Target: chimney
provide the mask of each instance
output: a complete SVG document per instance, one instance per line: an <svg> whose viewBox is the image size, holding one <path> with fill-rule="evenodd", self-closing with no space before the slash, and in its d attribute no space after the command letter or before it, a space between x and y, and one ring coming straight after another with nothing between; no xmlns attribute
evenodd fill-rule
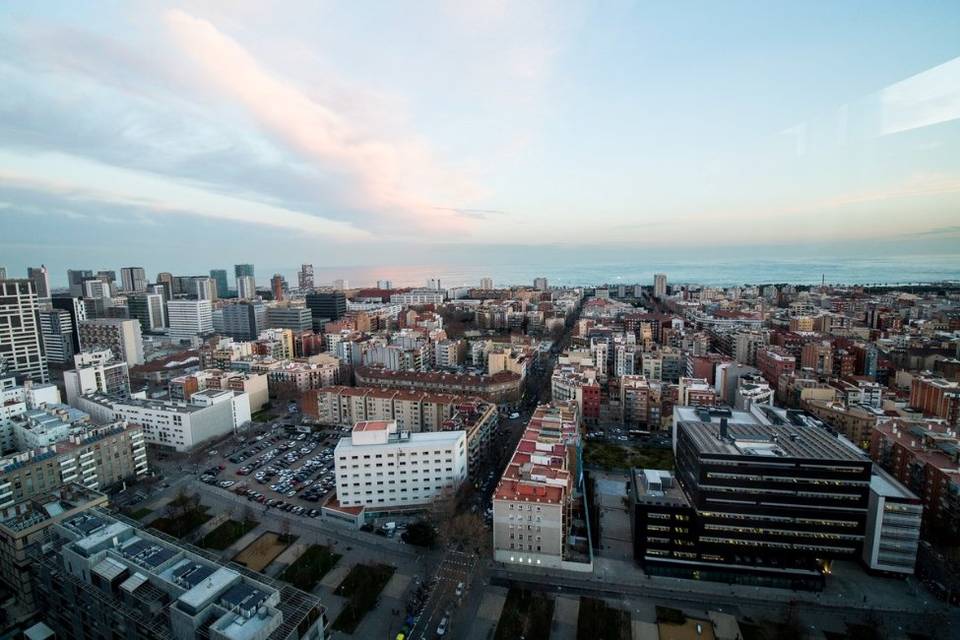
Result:
<svg viewBox="0 0 960 640"><path fill-rule="evenodd" d="M721 439L726 439L728 436L728 421L726 417L722 417L720 421L720 435Z"/></svg>

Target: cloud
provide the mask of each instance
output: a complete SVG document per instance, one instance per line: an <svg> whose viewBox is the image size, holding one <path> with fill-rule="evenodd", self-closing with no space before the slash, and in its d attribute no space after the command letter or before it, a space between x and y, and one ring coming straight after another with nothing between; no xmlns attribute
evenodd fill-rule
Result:
<svg viewBox="0 0 960 640"><path fill-rule="evenodd" d="M490 209L477 209L450 207L434 207L434 209L445 211L451 211L463 216L483 220L489 219L492 216L501 216L508 215L506 211Z"/></svg>
<svg viewBox="0 0 960 640"><path fill-rule="evenodd" d="M425 229L463 229L467 220L455 212L434 207L429 203L442 193L455 200L473 199L478 192L465 178L439 165L424 142L412 136L393 136L366 128L346 111L338 111L310 97L294 85L268 70L237 42L208 22L178 10L170 10L164 15L175 41L191 58L208 83L227 97L243 106L260 127L286 148L299 154L304 161L311 162L351 183L347 198L354 207L373 210L387 218L397 218Z"/></svg>
<svg viewBox="0 0 960 640"><path fill-rule="evenodd" d="M927 230L919 232L913 235L920 236L939 236L960 234L960 226L945 226Z"/></svg>

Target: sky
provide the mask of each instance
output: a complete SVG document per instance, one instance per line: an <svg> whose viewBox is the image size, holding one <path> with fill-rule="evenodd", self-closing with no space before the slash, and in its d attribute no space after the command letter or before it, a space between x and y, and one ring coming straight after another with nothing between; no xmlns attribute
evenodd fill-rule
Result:
<svg viewBox="0 0 960 640"><path fill-rule="evenodd" d="M899 251L913 255L960 254L960 3L948 2L542 2L210 2L3 3L0 14L0 264L15 274L43 261L60 284L68 267L99 269L134 264L183 274L248 261L278 269L309 261L319 266L546 260L561 255L588 261L645 253L797 255L812 251L866 255Z"/></svg>

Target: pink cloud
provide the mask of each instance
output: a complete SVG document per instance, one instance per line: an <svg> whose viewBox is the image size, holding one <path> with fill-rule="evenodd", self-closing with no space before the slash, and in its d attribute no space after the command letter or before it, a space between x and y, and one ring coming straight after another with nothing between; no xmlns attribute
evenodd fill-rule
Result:
<svg viewBox="0 0 960 640"><path fill-rule="evenodd" d="M423 229L463 229L469 225L469 219L450 210L436 208L436 203L463 202L475 199L479 192L465 177L440 165L432 155L427 144L418 138L379 131L348 110L334 108L310 97L298 87L266 69L238 43L210 23L179 10L166 12L166 21L177 43L196 64L205 81L227 97L242 105L263 128L310 162L343 177L349 205Z"/></svg>

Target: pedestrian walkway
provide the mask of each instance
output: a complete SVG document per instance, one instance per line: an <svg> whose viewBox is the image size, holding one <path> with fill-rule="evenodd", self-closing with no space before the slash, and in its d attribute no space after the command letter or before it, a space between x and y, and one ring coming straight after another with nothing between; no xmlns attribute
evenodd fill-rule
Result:
<svg viewBox="0 0 960 640"><path fill-rule="evenodd" d="M485 589L479 609L467 636L467 640L487 640L492 637L507 597L508 590L503 587L490 586Z"/></svg>
<svg viewBox="0 0 960 640"><path fill-rule="evenodd" d="M576 596L571 596L566 595L556 597L554 607L554 612L551 636L551 640L576 640L577 636L577 625L579 612L580 598Z"/></svg>

